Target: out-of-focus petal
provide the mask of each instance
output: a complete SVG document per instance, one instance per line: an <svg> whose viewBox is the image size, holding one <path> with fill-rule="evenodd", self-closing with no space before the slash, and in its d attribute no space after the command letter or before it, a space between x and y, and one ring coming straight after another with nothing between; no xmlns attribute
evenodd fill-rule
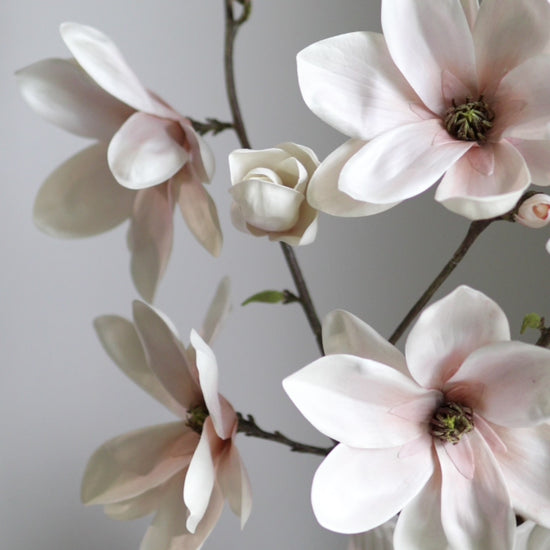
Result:
<svg viewBox="0 0 550 550"><path fill-rule="evenodd" d="M60 26L61 35L65 43L78 62L97 84L107 92L135 109L159 116L168 118L176 116L174 112L157 100L144 88L128 65L117 47L106 35L91 27L67 21Z"/></svg>
<svg viewBox="0 0 550 550"><path fill-rule="evenodd" d="M404 355L371 327L353 314L343 310L335 310L327 315L323 321L323 346L326 354L350 354L379 362L392 367L406 375L408 372Z"/></svg>
<svg viewBox="0 0 550 550"><path fill-rule="evenodd" d="M16 72L16 77L22 96L36 112L50 122L68 131L78 135L108 141L134 110L107 93L101 88L73 61L65 59L44 59Z"/></svg>
<svg viewBox="0 0 550 550"><path fill-rule="evenodd" d="M116 437L103 444L90 458L83 477L81 492L82 501L86 504L102 504L120 501L136 496L163 483L188 464L199 439L196 433L192 431L182 421L145 428Z"/></svg>
<svg viewBox="0 0 550 550"><path fill-rule="evenodd" d="M525 140L513 139L513 146L519 151L526 163L530 174L531 183L541 186L550 186L550 140Z"/></svg>
<svg viewBox="0 0 550 550"><path fill-rule="evenodd" d="M114 176L120 184L131 189L141 189L157 185L170 179L189 159L189 154L183 145L184 141L183 133L180 125L174 121L160 118L145 113L139 112L131 116L122 126L114 136L110 143L108 151L108 160L110 168Z"/></svg>
<svg viewBox="0 0 550 550"><path fill-rule="evenodd" d="M199 333L205 342L210 346L218 333L221 326L227 317L231 309L231 283L229 277L225 276L219 283L207 312L201 329Z"/></svg>
<svg viewBox="0 0 550 550"><path fill-rule="evenodd" d="M202 184L194 178L188 176L188 171L186 166L171 179L172 184L178 186L178 203L183 217L187 225L199 243L213 256L218 257L221 252L223 242L223 238L219 221L216 205Z"/></svg>
<svg viewBox="0 0 550 550"><path fill-rule="evenodd" d="M196 364L199 375L200 384L205 403L216 432L221 439L228 439L231 435L236 419L235 413L232 407L226 400L222 398L218 392L218 368L216 358L213 352L196 331L192 329L190 337L191 344L195 350L196 356Z"/></svg>
<svg viewBox="0 0 550 550"><path fill-rule="evenodd" d="M321 211L335 216L354 217L365 216L383 212L398 203L382 204L373 204L354 199L339 189L338 184L341 172L348 160L367 143L362 140L353 139L346 142L327 157L314 172L307 191L307 201L315 208Z"/></svg>
<svg viewBox="0 0 550 550"><path fill-rule="evenodd" d="M498 305L483 294L466 286L460 286L450 294L424 310L409 335L406 344L406 355L408 367L415 380L422 386L428 388L442 388L443 384L457 371L465 358L478 348L492 343L511 339L507 317Z"/></svg>
<svg viewBox="0 0 550 550"><path fill-rule="evenodd" d="M320 524L333 531L344 533L353 533L369 530L388 520L405 507L421 490L431 477L434 467L434 462L429 436L425 445L420 447L417 453L403 457L398 456L400 448L365 450L354 449L343 445L336 447L321 464L314 477L312 488L312 503L314 512Z"/></svg>
<svg viewBox="0 0 550 550"><path fill-rule="evenodd" d="M159 313L152 307L142 302L135 301L133 305L134 317L136 328L147 357L149 365L162 384L179 403L187 409L203 404L202 393L197 382L192 375L190 366L184 349L177 336Z"/></svg>
<svg viewBox="0 0 550 550"><path fill-rule="evenodd" d="M117 183L110 172L106 159L107 148L105 144L99 143L87 148L69 159L56 169L46 180L40 189L35 201L33 212L34 223L44 232L56 237L70 238L91 236L111 229L130 217L135 197L135 192L124 188Z"/></svg>
<svg viewBox="0 0 550 550"><path fill-rule="evenodd" d="M94 326L98 336L106 352L120 369L133 381L145 391L164 405L178 416L184 418L187 411L173 398L160 382L148 365L139 337L133 324L124 318L114 315L106 315L94 319Z"/></svg>
<svg viewBox="0 0 550 550"><path fill-rule="evenodd" d="M128 236L128 243L131 253L131 271L133 280L137 290L146 301L152 302L159 282L166 270L171 253L173 240L173 206L170 185L162 185L138 191L133 210Z"/></svg>
<svg viewBox="0 0 550 550"><path fill-rule="evenodd" d="M489 421L502 426L511 427L519 427L530 426L550 420L550 350L541 347L514 341L504 342L486 346L472 353L462 364L457 372L448 382L450 389L453 385L470 386L468 393L469 405L479 414Z"/></svg>
<svg viewBox="0 0 550 550"><path fill-rule="evenodd" d="M298 54L297 59L299 85L304 99L309 108L324 121L348 136L363 139L370 139L386 131L418 120L418 115L410 108L411 104L421 104L420 100L394 64L390 56L383 36L377 33L355 32L326 39L309 46Z"/></svg>
<svg viewBox="0 0 550 550"><path fill-rule="evenodd" d="M194 176L201 183L209 183L214 175L215 167L215 158L211 149L201 136L196 132L190 123L185 123L181 120L179 121L185 135L186 142L189 147Z"/></svg>
<svg viewBox="0 0 550 550"><path fill-rule="evenodd" d="M322 433L349 446L361 448L384 448L404 444L427 432L425 424L429 419L440 398L439 392L427 392L419 387L409 378L392 368L377 362L349 355L328 355L306 366L283 381L284 389L303 415ZM407 416L395 414L391 409L409 403Z"/></svg>
<svg viewBox="0 0 550 550"><path fill-rule="evenodd" d="M470 28L473 32L473 30L475 23L479 10L479 0L460 0L466 16Z"/></svg>
<svg viewBox="0 0 550 550"><path fill-rule="evenodd" d="M440 116L444 114L448 106L442 92L442 73L449 72L474 94L477 90L476 66L473 39L462 5L456 1L424 0L385 0L382 4L382 27L392 59L403 74L409 83L430 110Z"/></svg>
<svg viewBox="0 0 550 550"><path fill-rule="evenodd" d="M374 203L392 204L417 195L424 191L433 184L461 157L472 147L474 143L452 139L442 127L440 119L432 119L399 127L383 134L369 142L350 158L342 169L338 185L340 190L348 194L355 200Z"/></svg>
<svg viewBox="0 0 550 550"><path fill-rule="evenodd" d="M472 441L476 468L472 479L468 479L459 472L448 456L442 445L435 444L442 472L441 496L441 515L443 528L452 548L477 548L485 550L511 550L513 546L515 523L509 495L500 469L493 455L481 436L475 430L468 435Z"/></svg>
<svg viewBox="0 0 550 550"><path fill-rule="evenodd" d="M180 471L175 476L171 478L163 484L153 488L135 497L128 499L106 504L104 506L104 513L113 519L126 521L136 519L152 513L158 509L169 484L176 478L182 476ZM185 467L184 471L188 470Z"/></svg>
<svg viewBox="0 0 550 550"><path fill-rule="evenodd" d="M376 528L361 534L351 535L349 544L347 550L393 550L394 548L392 541L395 527L395 520L390 520Z"/></svg>

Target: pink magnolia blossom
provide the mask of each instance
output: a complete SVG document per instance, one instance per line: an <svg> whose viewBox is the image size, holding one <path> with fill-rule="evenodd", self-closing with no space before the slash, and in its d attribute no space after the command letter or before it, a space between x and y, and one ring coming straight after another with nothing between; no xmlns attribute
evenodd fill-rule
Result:
<svg viewBox="0 0 550 550"><path fill-rule="evenodd" d="M319 167L309 187L308 198L314 207L334 215L359 216L380 212L421 193L440 180L435 198L450 210L472 219L489 218L511 210L531 181L539 185L550 185L550 143L547 126L550 121L550 57L546 50L550 37L550 6L546 0L484 0L479 8L476 0L382 0L382 33L356 32L323 40L308 47L298 54L298 73L300 86L305 102L314 113L351 139L331 154Z"/></svg>
<svg viewBox="0 0 550 550"><path fill-rule="evenodd" d="M515 217L515 221L529 228L542 228L550 223L550 196L542 193L537 193L528 198L521 204Z"/></svg>
<svg viewBox="0 0 550 550"><path fill-rule="evenodd" d="M550 425L550 350L510 340L509 323L498 305L481 293L463 285L424 311L408 336L404 355L358 318L342 310L331 313L322 327L326 355L284 380L285 390L302 413L319 431L340 442L317 469L312 486L312 505L318 521L328 529L344 533L364 532L384 523L400 512L394 536L395 550L442 550L448 546L453 550L512 550L515 527L514 512L550 527Z"/></svg>
<svg viewBox="0 0 550 550"><path fill-rule="evenodd" d="M158 283L167 266L173 242L173 208L178 204L185 221L196 238L211 254L218 255L221 249L222 237L215 205L202 184L211 180L214 167L213 155L188 120L143 86L129 67L115 44L106 36L94 28L74 23L63 23L60 29L62 38L74 57L70 59L44 59L17 72L20 90L27 103L44 118L68 131L98 141L59 166L47 179L38 193L34 208L34 219L39 228L56 237L84 237L111 229L126 219L130 219L128 242L132 254L131 271L136 288L147 301L152 301Z"/></svg>
<svg viewBox="0 0 550 550"><path fill-rule="evenodd" d="M100 447L89 460L82 483L82 501L87 504L102 504L106 513L114 519L129 520L155 512L155 516L141 544L141 550L194 550L200 548L218 520L226 498L244 526L251 509L251 491L247 474L234 441L238 423L234 409L218 391L218 373L216 359L207 342L211 341L228 309L228 280L223 280L200 333L191 331L191 346L187 348L182 344L169 320L150 306L137 300L134 304L134 323L117 316L102 316L94 324L104 348L123 372L138 385L179 417L179 421L141 429L114 438Z"/></svg>

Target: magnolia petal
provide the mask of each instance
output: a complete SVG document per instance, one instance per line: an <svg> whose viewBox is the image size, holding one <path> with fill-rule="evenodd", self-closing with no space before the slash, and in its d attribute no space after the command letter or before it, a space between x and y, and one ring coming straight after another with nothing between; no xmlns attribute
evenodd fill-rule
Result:
<svg viewBox="0 0 550 550"><path fill-rule="evenodd" d="M548 32L550 25L550 7L547 2L541 2L537 0L527 0L520 2L513 0L483 0L479 12L473 34L476 52L478 72L480 81L479 92L484 93L490 90L491 84L501 81L502 76L531 57L541 52L548 42L549 37Z"/></svg>
<svg viewBox="0 0 550 550"><path fill-rule="evenodd" d="M314 362L283 380L284 389L302 414L320 431L329 437L353 447L364 448L382 448L400 445L413 440L426 432L426 403L430 403L432 412L440 397L439 392L426 392L397 370L377 362L350 355L329 355ZM408 403L407 416L392 413L392 408Z"/></svg>
<svg viewBox="0 0 550 550"><path fill-rule="evenodd" d="M338 185L340 190L348 194L355 200L389 205L420 194L433 184L462 156L473 146L473 142L454 140L449 137L438 119L432 119L396 128L383 134L365 145L347 161L341 172Z"/></svg>
<svg viewBox="0 0 550 550"><path fill-rule="evenodd" d="M104 91L74 61L63 59L44 59L16 72L18 86L23 97L36 112L47 120L68 131L78 135L108 141L125 121L135 111Z"/></svg>
<svg viewBox="0 0 550 550"><path fill-rule="evenodd" d="M201 329L199 333L204 341L210 346L218 333L223 323L229 314L231 307L231 283L230 278L226 276L221 280L216 289L215 294L211 302L207 312Z"/></svg>
<svg viewBox="0 0 550 550"><path fill-rule="evenodd" d="M370 139L386 131L418 120L418 115L410 108L410 104L421 104L420 100L392 61L383 36L377 33L355 32L326 39L309 46L300 52L297 57L298 79L303 98L310 109L320 118L344 134L355 138Z"/></svg>
<svg viewBox="0 0 550 550"><path fill-rule="evenodd" d="M453 0L427 0L419 2L415 0L385 0L382 4L382 27L392 59L427 107L437 115L442 116L448 107L442 93L442 72L449 71L470 90L472 96L477 90L477 81L473 38L461 3Z"/></svg>
<svg viewBox="0 0 550 550"><path fill-rule="evenodd" d="M218 393L218 368L216 358L212 350L204 341L196 331L192 329L190 337L190 341L196 353L196 365L198 370L201 389L206 407L208 411L218 437L225 440L230 437L236 420L236 416L234 411L230 404Z"/></svg>
<svg viewBox="0 0 550 550"><path fill-rule="evenodd" d="M392 541L395 527L395 520L391 520L376 528L361 534L351 535L347 550L393 550L394 548Z"/></svg>
<svg viewBox="0 0 550 550"><path fill-rule="evenodd" d="M176 473L186 467L198 442L198 436L186 426L184 422L175 422L141 429L113 438L97 449L88 462L83 478L81 490L81 499L86 504L103 504L121 501L134 497L162 484Z"/></svg>
<svg viewBox="0 0 550 550"><path fill-rule="evenodd" d="M124 188L115 181L106 162L107 146L103 143L98 143L87 148L69 159L50 174L40 189L36 198L33 211L34 222L42 231L54 237L71 238L85 237L98 234L111 229L130 217L135 197L135 192Z"/></svg>
<svg viewBox="0 0 550 550"><path fill-rule="evenodd" d="M354 217L372 215L386 210L398 203L382 204L373 204L354 199L339 189L338 184L341 172L348 160L365 145L366 141L353 139L348 141L334 151L324 160L313 174L307 190L307 199L313 208L335 216Z"/></svg>
<svg viewBox="0 0 550 550"><path fill-rule="evenodd" d="M479 0L460 0L465 13L468 24L471 30L473 30L475 23L479 10Z"/></svg>
<svg viewBox="0 0 550 550"><path fill-rule="evenodd" d="M174 332L158 311L143 302L135 301L133 307L135 325L146 355L150 367L166 390L187 410L203 403L203 396L197 382L194 378L183 346Z"/></svg>
<svg viewBox="0 0 550 550"><path fill-rule="evenodd" d="M128 235L128 243L131 253L131 271L133 280L137 290L144 299L149 302L153 301L158 284L165 272L170 258L173 240L173 206L170 185L162 185L151 188L140 190L136 198Z"/></svg>
<svg viewBox="0 0 550 550"><path fill-rule="evenodd" d="M252 492L248 475L240 456L236 446L233 440L225 448L220 460L217 472L217 478L224 496L227 500L234 514L240 517L242 529L246 523L250 514L252 506Z"/></svg>
<svg viewBox="0 0 550 550"><path fill-rule="evenodd" d="M486 346L475 351L466 359L448 383L451 388L453 384L470 384L473 388L469 396L469 405L480 415L490 422L507 427L521 427L534 425L550 420L550 350L538 346L513 341L515 342L502 342Z"/></svg>
<svg viewBox="0 0 550 550"><path fill-rule="evenodd" d="M406 343L405 354L411 375L422 386L428 388L442 388L449 378L457 371L464 360L476 349L489 344L510 339L510 330L506 316L499 306L485 295L466 286L461 286L447 296L425 309L410 332Z"/></svg>
<svg viewBox="0 0 550 550"><path fill-rule="evenodd" d="M209 183L214 175L215 167L215 158L211 149L198 133L194 129L191 123L185 119L180 118L179 122L184 132L186 141L190 151L192 168L194 177L201 183Z"/></svg>
<svg viewBox="0 0 550 550"><path fill-rule="evenodd" d="M272 241L281 241L286 243L291 246L298 246L310 244L314 241L317 233L318 221L318 211L310 206L306 200L301 202L298 213L298 219L295 225L286 231L269 233L269 239ZM247 230L250 230L251 226L247 226Z"/></svg>
<svg viewBox="0 0 550 550"><path fill-rule="evenodd" d="M540 186L550 186L550 140L525 140L513 139L513 146L519 151L526 163L531 177L531 182Z"/></svg>
<svg viewBox="0 0 550 550"><path fill-rule="evenodd" d="M164 483L145 492L135 497L129 499L107 504L104 505L104 513L113 519L125 521L139 518L150 514L156 511L159 507L166 492L167 486L174 482L174 478L180 477L182 473L178 472L175 476Z"/></svg>
<svg viewBox="0 0 550 550"><path fill-rule="evenodd" d="M162 385L148 365L139 337L133 324L124 318L114 315L106 315L94 319L94 327L104 349L119 368L134 382L150 395L180 417L185 418L186 411L168 392Z"/></svg>
<svg viewBox="0 0 550 550"><path fill-rule="evenodd" d="M249 174L261 168L265 169L269 169L276 175L278 165L288 159L288 152L276 147L262 150L240 149L234 151L230 153L228 159L232 185L237 184L250 177Z"/></svg>
<svg viewBox="0 0 550 550"><path fill-rule="evenodd" d="M335 310L327 315L323 321L323 345L326 354L349 354L368 359L390 366L408 376L408 372L404 355L371 327L353 314L343 310Z"/></svg>
<svg viewBox="0 0 550 550"><path fill-rule="evenodd" d="M185 167L172 178L171 182L178 187L178 203L183 217L188 227L200 244L211 254L217 258L221 252L223 242L223 238L216 206L214 202L202 184L194 178L188 177L188 172Z"/></svg>
<svg viewBox="0 0 550 550"><path fill-rule="evenodd" d="M374 528L391 518L406 506L421 490L431 477L434 467L430 438L427 435L425 443L418 452L404 458L398 456L399 448L362 450L339 445L327 456L316 472L312 486L312 503L314 512L319 523L326 528L341 533L354 533Z"/></svg>
<svg viewBox="0 0 550 550"><path fill-rule="evenodd" d="M144 88L128 65L117 47L106 35L91 27L67 21L60 26L60 33L65 43L78 62L97 84L107 92L116 98L137 110L168 118L174 117L175 113L156 99Z"/></svg>
<svg viewBox="0 0 550 550"><path fill-rule="evenodd" d="M316 154L311 148L291 142L287 142L277 145L277 147L288 153L292 157L296 159L305 169L308 175L313 174L319 165L319 160Z"/></svg>
<svg viewBox="0 0 550 550"><path fill-rule="evenodd" d="M472 444L476 466L473 478L469 479L460 473L451 461L442 445L435 444L442 472L441 495L441 520L451 548L477 548L485 550L512 550L514 540L515 520L506 486L500 469L494 457L481 436L475 430L469 434Z"/></svg>

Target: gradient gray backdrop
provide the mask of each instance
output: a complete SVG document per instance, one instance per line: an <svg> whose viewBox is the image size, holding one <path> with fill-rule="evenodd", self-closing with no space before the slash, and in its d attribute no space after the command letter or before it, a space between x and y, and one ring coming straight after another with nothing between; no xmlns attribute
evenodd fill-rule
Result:
<svg viewBox="0 0 550 550"><path fill-rule="evenodd" d="M79 501L79 483L87 459L97 446L119 433L172 419L169 413L138 388L125 379L101 348L91 326L92 318L109 312L129 316L135 294L129 276L125 225L102 236L72 241L56 240L40 233L30 219L35 194L48 173L87 143L44 122L27 107L17 93L12 72L43 57L69 56L57 32L60 21L71 20L98 27L115 40L142 81L182 112L198 119L210 116L228 119L222 72L223 19L222 0L3 0L0 9L0 161L2 192L0 203L1 242L0 291L0 438L0 546L10 550L136 550L151 518L123 524L105 517L100 507L84 508ZM254 413L261 426L313 443L326 444L326 440L305 422L282 392L280 380L317 357L315 343L299 307L237 306L244 298L262 289L292 287L279 246L235 231L229 221L227 153L238 146L235 136L230 133L209 140L219 162L211 190L219 209L226 239L221 259L213 260L194 242L178 213L173 256L155 303L175 321L185 340L193 326L198 326L219 278L228 273L233 281L234 311L214 347L220 364L221 389L238 411ZM421 197L371 218L348 220L322 216L317 242L297 251L320 315L337 308L349 309L387 336L463 237L468 223L434 202L432 189ZM321 38L356 30L379 30L379 0L256 0L252 19L241 31L236 48L236 71L243 112L254 147L265 148L287 140L311 146L321 159L346 139L311 115L301 99L295 74L295 55L300 49ZM293 454L280 445L239 436L239 445L254 487L254 510L243 533L236 518L226 509L205 549L344 550L347 539L318 528L310 508L308 491L320 458ZM535 310L550 316L547 288L550 260L543 247L550 231L534 231L502 222L491 227L437 296L442 296L464 282L493 296L509 315L515 337L524 314Z"/></svg>

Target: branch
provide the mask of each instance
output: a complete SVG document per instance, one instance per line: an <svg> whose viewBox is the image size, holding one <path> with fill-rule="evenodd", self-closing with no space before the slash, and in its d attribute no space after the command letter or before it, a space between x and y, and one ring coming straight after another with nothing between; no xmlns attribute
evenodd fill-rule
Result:
<svg viewBox="0 0 550 550"><path fill-rule="evenodd" d="M233 129L234 127L233 123L229 122L223 122L217 119L213 118L206 118L206 122L201 122L188 117L189 120L193 126L193 127L200 135L204 135L211 131L215 135L216 135L227 129Z"/></svg>

